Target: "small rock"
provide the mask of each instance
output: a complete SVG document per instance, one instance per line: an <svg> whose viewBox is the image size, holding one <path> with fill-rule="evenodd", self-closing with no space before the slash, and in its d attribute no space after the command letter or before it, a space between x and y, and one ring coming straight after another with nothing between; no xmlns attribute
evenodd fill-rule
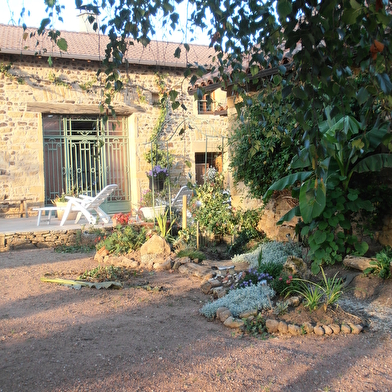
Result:
<svg viewBox="0 0 392 392"><path fill-rule="evenodd" d="M324 335L324 330L321 326L318 326L314 327L314 332L315 334L320 336Z"/></svg>
<svg viewBox="0 0 392 392"><path fill-rule="evenodd" d="M340 326L336 324L332 324L328 326L332 329L332 330L334 334L339 334L340 332Z"/></svg>
<svg viewBox="0 0 392 392"><path fill-rule="evenodd" d="M269 333L273 333L278 332L278 330L279 322L273 319L267 319L266 322L266 328Z"/></svg>
<svg viewBox="0 0 392 392"><path fill-rule="evenodd" d="M216 312L216 317L219 318L221 313L225 311L230 310L226 307L221 307L217 309Z"/></svg>
<svg viewBox="0 0 392 392"><path fill-rule="evenodd" d="M232 315L225 320L223 324L227 327L231 328L233 329L242 327L244 324L244 322L242 320L233 318Z"/></svg>
<svg viewBox="0 0 392 392"><path fill-rule="evenodd" d="M295 336L300 335L301 335L301 328L298 326L294 324L289 324L288 327L288 333L290 333L290 334Z"/></svg>
<svg viewBox="0 0 392 392"><path fill-rule="evenodd" d="M139 267L139 265L138 261L129 258L125 256L121 258L121 265L131 269L135 269Z"/></svg>
<svg viewBox="0 0 392 392"><path fill-rule="evenodd" d="M303 327L306 332L306 334L310 334L314 332L314 328L310 322L305 322L303 325Z"/></svg>
<svg viewBox="0 0 392 392"><path fill-rule="evenodd" d="M251 316L256 316L257 314L257 310L255 309L253 310L251 310L245 311L241 313L240 312L239 318L243 319L244 318L249 318Z"/></svg>
<svg viewBox="0 0 392 392"><path fill-rule="evenodd" d="M219 287L223 284L222 283L219 279L213 278L214 279L209 278L208 281L211 285L211 287Z"/></svg>
<svg viewBox="0 0 392 392"><path fill-rule="evenodd" d="M326 335L332 335L333 333L332 327L331 329L329 326L325 325L323 325L322 328L323 328Z"/></svg>
<svg viewBox="0 0 392 392"><path fill-rule="evenodd" d="M342 324L340 330L341 328L341 332L345 334L349 334L351 333L351 329L350 326L346 325L347 324Z"/></svg>
<svg viewBox="0 0 392 392"><path fill-rule="evenodd" d="M189 257L181 257L183 258L178 258L175 260L172 268L174 269L172 270L178 270L181 265L188 263L192 262L191 261Z"/></svg>
<svg viewBox="0 0 392 392"><path fill-rule="evenodd" d="M311 276L311 273L307 265L301 258L294 256L288 256L288 257L285 263L284 262L282 273L285 273L289 275L296 275L300 277L300 278L307 279Z"/></svg>
<svg viewBox="0 0 392 392"><path fill-rule="evenodd" d="M282 321L280 321L278 325L278 331L281 333L286 334L288 331L288 327L286 322Z"/></svg>
<svg viewBox="0 0 392 392"><path fill-rule="evenodd" d="M371 267L370 262L375 260L370 258L365 257L361 257L349 255L344 258L343 263L344 266L363 271L367 268Z"/></svg>
<svg viewBox="0 0 392 392"><path fill-rule="evenodd" d="M300 305L300 298L297 296L293 296L286 300L286 301L288 304L288 306L292 306L297 307Z"/></svg>
<svg viewBox="0 0 392 392"><path fill-rule="evenodd" d="M154 263L153 268L154 270L159 271L170 270L171 268L171 259L169 258L170 259L165 259L167 260L163 263Z"/></svg>
<svg viewBox="0 0 392 392"><path fill-rule="evenodd" d="M217 287L212 289L212 293L214 297L214 298L218 299L224 297L227 293L227 289L226 289L223 287Z"/></svg>
<svg viewBox="0 0 392 392"><path fill-rule="evenodd" d="M364 328L360 325L349 324L351 328L352 332L352 334L359 334L363 329Z"/></svg>
<svg viewBox="0 0 392 392"><path fill-rule="evenodd" d="M220 313L219 318L221 322L224 322L227 318L232 317L232 315L231 311L227 309L227 310Z"/></svg>
<svg viewBox="0 0 392 392"><path fill-rule="evenodd" d="M211 292L212 286L210 282L208 281L207 281L201 284L201 291L205 294L210 294Z"/></svg>

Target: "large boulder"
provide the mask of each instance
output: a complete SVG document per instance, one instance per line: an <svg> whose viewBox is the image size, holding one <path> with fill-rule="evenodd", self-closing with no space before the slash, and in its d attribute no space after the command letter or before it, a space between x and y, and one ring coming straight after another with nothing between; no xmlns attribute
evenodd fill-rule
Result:
<svg viewBox="0 0 392 392"><path fill-rule="evenodd" d="M140 266L150 270L154 268L157 269L156 264L165 264L170 253L170 247L168 243L161 237L155 234L141 247L140 251L141 257L141 261Z"/></svg>

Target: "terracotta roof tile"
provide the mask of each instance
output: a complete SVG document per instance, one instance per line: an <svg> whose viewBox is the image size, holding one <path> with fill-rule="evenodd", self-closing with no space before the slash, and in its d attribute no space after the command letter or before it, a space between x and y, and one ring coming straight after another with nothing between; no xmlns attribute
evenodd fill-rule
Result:
<svg viewBox="0 0 392 392"><path fill-rule="evenodd" d="M61 36L67 41L68 47L67 52L63 52L46 36L34 36L30 37L30 33L34 33L38 29L32 28L28 28L25 32L21 26L15 26L0 24L0 49L2 53L13 54L36 55L81 59L96 61L102 60L105 55L105 50L109 40L107 36L101 35L94 33L83 33L62 31ZM140 43L134 42L134 45L130 45L126 58L132 64L157 65L185 68L187 64L199 64L208 67L214 54L214 49L207 46L190 44L190 50L186 56L186 51L183 45L177 43L156 41L151 41L149 45L145 47ZM180 58L174 58L174 52L179 45L181 48L181 54Z"/></svg>

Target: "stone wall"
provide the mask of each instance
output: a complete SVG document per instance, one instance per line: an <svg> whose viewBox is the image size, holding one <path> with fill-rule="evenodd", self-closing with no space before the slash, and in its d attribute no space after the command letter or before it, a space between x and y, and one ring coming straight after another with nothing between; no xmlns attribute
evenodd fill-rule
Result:
<svg viewBox="0 0 392 392"><path fill-rule="evenodd" d="M27 232L0 234L0 252L3 252L11 250L43 248L52 248L63 245L64 246L68 246L94 244L97 235L85 232L79 229L73 229L75 230L57 231L51 231ZM101 230L106 230L109 234L113 229L109 227L106 229L102 228Z"/></svg>
<svg viewBox="0 0 392 392"><path fill-rule="evenodd" d="M74 107L78 105L92 105L95 114L99 104L104 98L104 80L96 75L98 68L98 62L53 58L53 67L48 66L47 59L37 57L5 55L0 54L1 71L0 77L0 200L6 198L14 200L25 197L29 199L29 210L44 203L44 185L42 117L37 105L47 103L69 105L71 114ZM114 107L135 109L136 113L129 116L129 130L130 134L132 199L134 203L140 199L141 191L149 186L146 173L150 168L143 155L150 147L149 142L151 134L159 116L158 93L155 74L158 72L165 75L167 87L181 92L179 98L186 109L170 110L161 140L164 147L168 146L170 151L176 158L174 176L180 180L178 187L186 182L188 173L194 174L194 164L189 169L185 162L194 163L194 152L205 152L206 135L209 135L208 150L212 151L220 145L221 136L226 134L227 126L227 117L208 115L198 115L193 97L187 94L188 83L182 79L183 69L130 65L122 76L126 82L123 92L113 96ZM11 208L0 209L1 216L17 214L18 210ZM185 121L186 127L181 126ZM227 163L227 154L224 159Z"/></svg>

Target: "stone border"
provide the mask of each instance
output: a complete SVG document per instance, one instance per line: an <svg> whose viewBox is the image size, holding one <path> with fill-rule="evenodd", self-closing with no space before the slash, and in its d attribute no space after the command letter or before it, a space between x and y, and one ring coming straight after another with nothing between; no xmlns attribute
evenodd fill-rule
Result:
<svg viewBox="0 0 392 392"><path fill-rule="evenodd" d="M46 248L53 248L61 245L66 246L82 245L93 244L97 235L91 234L86 230L85 232L81 229L71 229L73 230L59 231L52 231L52 230L32 232L24 232L8 234L0 234L0 252L4 252L12 250ZM113 230L111 227L104 227L99 229L109 232Z"/></svg>
<svg viewBox="0 0 392 392"><path fill-rule="evenodd" d="M300 326L295 324L289 324L284 321L281 321L273 319L267 319L265 322L267 332L271 334L287 334L295 336L315 334L317 336L337 334L360 334L363 330L363 326L359 324L343 323L340 325L336 324L326 325L319 325L313 326L311 323L307 322ZM216 314L216 318L220 320L226 327L234 329L239 328L243 330L245 326L245 319L252 321L259 313L255 310L251 310L240 314L238 318L234 317L228 308L222 307L217 309Z"/></svg>

